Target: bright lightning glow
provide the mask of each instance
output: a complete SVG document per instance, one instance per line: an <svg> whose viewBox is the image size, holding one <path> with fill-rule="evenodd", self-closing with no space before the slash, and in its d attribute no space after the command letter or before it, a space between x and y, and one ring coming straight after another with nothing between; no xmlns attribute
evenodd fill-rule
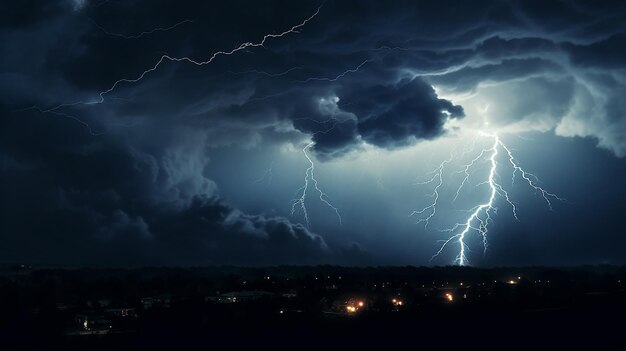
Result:
<svg viewBox="0 0 626 351"><path fill-rule="evenodd" d="M465 265L467 261L465 252L467 247L464 239L470 230L477 231L483 238L484 249L486 250L487 246L487 227L491 218L491 211L493 211L493 205L497 190L495 180L495 175L497 166L496 159L498 152L497 148L499 140L498 136L494 136L494 143L491 149L486 150L491 153L490 162L491 166L487 182L490 188L490 193L488 201L475 207L473 211L465 223L455 225L451 230L452 231L458 228L464 228L461 232L444 241L443 244L433 257L438 256L450 241L457 239L459 246L459 252L454 261L460 265ZM480 214L484 214L483 218Z"/></svg>
<svg viewBox="0 0 626 351"><path fill-rule="evenodd" d="M542 196L551 211L553 209L552 200L564 201L566 200L540 187L538 177L524 170L519 164L511 151L502 141L498 135L481 133L481 136L492 139L490 146L482 149L471 161L462 166L461 170L453 173L460 173L464 175L452 199L453 203L459 196L461 190L469 181L471 170L486 161L489 168L489 172L486 180L475 186L488 185L488 198L468 211L469 215L466 219L443 231L451 234L450 238L440 241L441 245L431 259L438 257L451 244L458 244L458 252L453 262L462 266L468 264L467 253L469 249L466 239L472 233L478 233L482 238L484 253L488 246L488 229L493 220L492 215L498 211L495 205L498 196L505 201L511 208L513 217L519 221L517 207L506 190L498 181L498 171L499 167L498 158L501 150L506 156L509 164L512 168L511 182L514 182L516 173L520 174L525 183ZM443 171L445 166L453 161L453 156L442 162L434 172L433 177L426 181L417 184L424 184L437 183L432 194L433 200L428 206L418 211L412 211L411 216L425 215L417 223L425 222L427 226L429 222L436 214L436 209L440 196L439 191L443 183ZM471 153L474 149L474 142L463 154Z"/></svg>

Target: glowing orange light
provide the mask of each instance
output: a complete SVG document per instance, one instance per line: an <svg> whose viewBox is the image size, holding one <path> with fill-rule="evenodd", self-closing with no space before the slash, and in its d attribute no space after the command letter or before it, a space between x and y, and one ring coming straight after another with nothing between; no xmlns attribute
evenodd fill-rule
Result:
<svg viewBox="0 0 626 351"><path fill-rule="evenodd" d="M360 301L359 300L358 305L359 307L363 307L364 306L364 302Z"/></svg>
<svg viewBox="0 0 626 351"><path fill-rule="evenodd" d="M401 306L403 305L403 301L399 299L394 299L396 298L392 299L392 304L395 306Z"/></svg>
<svg viewBox="0 0 626 351"><path fill-rule="evenodd" d="M448 293L446 293L445 296L447 300L451 302L454 299L452 294Z"/></svg>

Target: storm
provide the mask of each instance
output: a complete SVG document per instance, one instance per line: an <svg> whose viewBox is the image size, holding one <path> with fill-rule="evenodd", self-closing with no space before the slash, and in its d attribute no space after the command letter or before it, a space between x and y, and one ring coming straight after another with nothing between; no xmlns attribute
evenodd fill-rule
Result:
<svg viewBox="0 0 626 351"><path fill-rule="evenodd" d="M161 1L75 0L71 1L7 1L0 4L0 261L75 266L153 266L325 264L369 266L466 264L476 266L626 264L626 232L624 225L626 186L626 4L621 1ZM494 153L494 139L502 143ZM457 235L467 228L464 241Z"/></svg>

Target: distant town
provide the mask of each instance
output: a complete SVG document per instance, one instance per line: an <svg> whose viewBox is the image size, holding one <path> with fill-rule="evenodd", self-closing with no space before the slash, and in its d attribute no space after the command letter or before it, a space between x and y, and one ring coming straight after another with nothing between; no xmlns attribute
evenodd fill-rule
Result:
<svg viewBox="0 0 626 351"><path fill-rule="evenodd" d="M620 338L626 304L626 267L594 266L571 268L504 268L484 269L461 267L377 267L361 268L326 266L309 267L285 266L262 268L221 267L114 269L61 269L13 265L3 267L0 276L0 339L12 346L64 346L119 345L149 347L183 346L278 347L307 346L462 346L483 345L496 347L509 345L518 346L612 345Z"/></svg>

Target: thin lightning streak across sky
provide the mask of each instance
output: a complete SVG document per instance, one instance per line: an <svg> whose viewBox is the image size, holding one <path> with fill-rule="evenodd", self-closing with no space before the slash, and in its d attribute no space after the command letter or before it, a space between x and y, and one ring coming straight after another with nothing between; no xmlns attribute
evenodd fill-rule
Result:
<svg viewBox="0 0 626 351"><path fill-rule="evenodd" d="M265 187L269 187L271 185L273 178L273 174L274 160L270 163L270 165L260 177L253 181L253 184L265 183Z"/></svg>
<svg viewBox="0 0 626 351"><path fill-rule="evenodd" d="M104 0L100 2L95 4L94 7L97 8L102 6L110 2L112 0Z"/></svg>
<svg viewBox="0 0 626 351"><path fill-rule="evenodd" d="M298 81L293 82L300 83L305 83L313 81L322 81L333 82L337 81L345 76L349 73L355 73L360 70L360 68L366 63L370 60L366 60L353 69L349 69L341 73L334 78L318 77L313 77ZM248 100L248 102L258 102L262 101L287 94L290 90L285 90L287 91L283 91L267 95L258 97L254 97ZM283 74L276 74L275 76L283 75L290 72L285 71ZM295 67L289 70L290 71L301 67ZM259 71L255 73L260 73Z"/></svg>
<svg viewBox="0 0 626 351"><path fill-rule="evenodd" d="M354 73L358 72L361 68L362 67L369 62L369 58L368 60L365 60L356 67L352 69L349 69L332 78L324 77L311 77L304 80L300 80L295 82L302 83L306 83L312 81L321 81L334 82L338 80L346 75L350 73Z"/></svg>
<svg viewBox="0 0 626 351"><path fill-rule="evenodd" d="M303 69L299 66L296 67L293 67L281 72L275 73L271 73L264 71L252 69L248 70L240 71L226 71L220 74L230 74L235 75L248 74L252 73L262 75L269 77L278 77L286 75L294 71Z"/></svg>
<svg viewBox="0 0 626 351"><path fill-rule="evenodd" d="M106 95L114 91L121 83L137 83L150 73L156 71L164 61L177 62L185 62L193 64L197 66L202 66L210 64L217 58L223 56L230 56L240 51L244 51L250 48L263 47L268 40L282 37L292 33L299 33L299 30L316 17L319 13L325 2L322 2L313 14L301 22L278 34L265 34L261 40L257 42L246 42L228 51L216 51L206 60L202 61L198 61L185 56L181 57L174 57L164 53L156 62L153 66L145 70L135 78L123 78L114 82L112 86L105 90L100 92L97 99L88 101L78 101L70 103L63 103L47 109L43 109L36 106L23 109L14 112L29 110L37 110L43 113L52 113L64 107L72 107L82 105L94 105L104 103ZM87 123L73 116L70 117L76 120L87 127L91 132L92 128Z"/></svg>
<svg viewBox="0 0 626 351"><path fill-rule="evenodd" d="M552 200L565 201L565 199L547 191L538 184L538 180L536 176L524 170L519 164L510 150L496 134L480 134L493 140L491 146L482 149L473 159L463 166L461 170L453 173L462 173L464 176L458 188L452 201L456 201L460 191L470 178L470 171L486 160L489 168L489 172L486 180L475 186L488 185L488 198L468 211L469 215L466 219L443 231L452 234L449 238L439 241L441 245L431 259L438 257L451 244L458 244L458 252L454 259L454 263L462 266L468 264L467 253L469 249L466 239L473 232L480 235L483 243L483 252L486 252L488 244L488 225L493 222L493 215L497 212L496 203L498 196L505 201L511 208L514 218L519 221L517 209L508 192L498 181L498 171L499 167L498 158L502 150L507 158L508 163L513 169L510 181L514 182L516 172L520 174L525 183L542 196L551 211L553 209ZM435 216L439 198L439 190L443 183L443 178L442 174L445 166L452 161L452 157L442 163L434 172L434 176L427 181L418 184L428 184L437 182L433 194L433 203L419 211L415 211L410 215L427 215L417 223L425 222L426 224ZM468 150L474 150L473 145ZM463 154L472 152L467 151Z"/></svg>
<svg viewBox="0 0 626 351"><path fill-rule="evenodd" d="M437 183L431 195L433 201L431 204L420 210L413 211L409 216L418 216L422 214L427 214L427 216L418 220L417 223L425 223L425 228L428 226L430 219L434 217L436 213L436 207L440 196L439 191L440 188L443 184L443 171L445 166L452 161L452 154L449 159L443 161L436 170L430 173L434 173L433 177L426 181L422 182L417 182L416 185L423 185L432 183L436 181Z"/></svg>
<svg viewBox="0 0 626 351"><path fill-rule="evenodd" d="M261 41L255 43L251 42L246 42L229 51L220 51L214 52L206 61L197 61L185 56L186 57L173 57L166 54L162 55L160 59L150 68L146 70L136 78L132 79L127 78L119 79L108 89L99 93L99 99L91 102L82 102L84 104L92 104L103 103L105 95L115 90L118 85L122 83L136 83L143 79L147 74L156 70L164 61L183 62L187 62L199 66L203 66L211 63L218 57L231 55L243 50L254 47L263 47L268 40L271 39L279 38L292 33L297 33L300 28L301 28L318 15L323 5L322 3L312 15L299 24L295 25L289 29L278 34L266 34ZM59 105L59 107L80 104L82 103L80 102L67 105Z"/></svg>
<svg viewBox="0 0 626 351"><path fill-rule="evenodd" d="M94 131L89 124L77 117L66 113L52 110L43 110L35 106L26 109L18 110L14 112L19 112L29 110L33 110L37 111L42 114L50 113L50 114L73 120L84 126L87 130L92 136L98 136L104 133Z"/></svg>
<svg viewBox="0 0 626 351"><path fill-rule="evenodd" d="M291 216L293 216L297 208L300 208L304 217L307 227L310 228L310 220L306 204L307 195L311 182L314 189L318 192L320 201L322 202L333 210L338 218L339 224L342 224L342 218L338 208L331 203L327 194L322 191L314 174L315 168L315 163L311 158L307 151L308 150L315 145L315 141L310 141L302 150L302 151L310 165L305 172L304 185L297 190L295 194L300 194L300 196L292 200ZM334 122L330 128L314 133L314 135L318 133L327 133L334 129L339 122L335 119L330 119L321 123L332 121Z"/></svg>
<svg viewBox="0 0 626 351"><path fill-rule="evenodd" d="M127 35L119 33L111 32L107 30L96 22L96 21L90 18L90 21L100 30L107 35L121 38L126 39L139 39L144 36L145 36L159 32L166 32L174 29L184 24L189 23L193 23L193 21L188 19L179 22L175 24L168 27L161 28L161 27L156 28L146 31L141 32L135 35Z"/></svg>

